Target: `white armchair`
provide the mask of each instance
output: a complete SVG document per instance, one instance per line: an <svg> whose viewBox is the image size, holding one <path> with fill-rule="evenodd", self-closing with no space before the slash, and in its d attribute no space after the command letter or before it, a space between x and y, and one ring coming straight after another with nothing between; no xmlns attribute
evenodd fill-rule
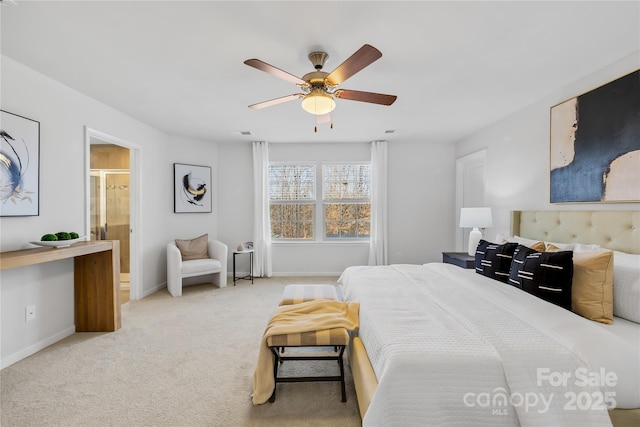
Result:
<svg viewBox="0 0 640 427"><path fill-rule="evenodd" d="M209 258L202 259L182 260L182 255L180 250L174 240L167 245L167 287L170 294L174 297L182 296L182 292L183 278L210 274L214 274L213 283L221 288L226 287L227 279L227 259L228 247L223 243L216 240L208 240L208 252Z"/></svg>

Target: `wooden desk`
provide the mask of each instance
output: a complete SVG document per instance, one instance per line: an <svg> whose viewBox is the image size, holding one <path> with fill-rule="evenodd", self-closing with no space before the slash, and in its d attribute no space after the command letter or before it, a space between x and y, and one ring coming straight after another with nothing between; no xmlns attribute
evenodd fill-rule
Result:
<svg viewBox="0 0 640 427"><path fill-rule="evenodd" d="M119 241L88 241L76 243L69 247L59 248L38 248L4 252L0 253L0 270L5 270L70 258L74 258L74 279L75 323L77 332L111 332L121 328Z"/></svg>

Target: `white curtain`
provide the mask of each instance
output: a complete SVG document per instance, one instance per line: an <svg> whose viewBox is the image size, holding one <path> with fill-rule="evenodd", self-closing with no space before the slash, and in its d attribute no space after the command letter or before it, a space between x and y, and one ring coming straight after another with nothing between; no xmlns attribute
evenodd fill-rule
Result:
<svg viewBox="0 0 640 427"><path fill-rule="evenodd" d="M257 141L253 143L254 198L254 265L254 275L261 277L272 277L271 247L271 236L269 206L268 178L269 164L269 142Z"/></svg>
<svg viewBox="0 0 640 427"><path fill-rule="evenodd" d="M369 265L384 265L388 264L388 247L387 224L388 220L387 209L387 179L388 171L387 148L387 141L373 141L371 144L372 185L371 204L371 229L370 238Z"/></svg>

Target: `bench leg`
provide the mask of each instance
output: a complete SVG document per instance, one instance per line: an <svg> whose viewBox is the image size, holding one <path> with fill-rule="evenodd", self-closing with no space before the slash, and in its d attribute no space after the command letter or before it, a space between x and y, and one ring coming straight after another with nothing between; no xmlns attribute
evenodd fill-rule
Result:
<svg viewBox="0 0 640 427"><path fill-rule="evenodd" d="M272 403L274 402L276 397L277 378L278 367L279 363L282 363L282 359L281 361L276 347L275 351L273 347L272 346L270 349L272 352L274 356L274 364L273 368L274 382L274 389L272 394L269 399L269 402Z"/></svg>
<svg viewBox="0 0 640 427"><path fill-rule="evenodd" d="M274 403L276 396L276 387L279 382L297 382L320 381L339 381L341 386L341 402L347 402L344 369L344 362L343 358L346 345L335 346L337 355L329 356L285 356L281 354L285 347L269 347L274 357L273 376L274 374L274 389L272 394L269 399L269 402ZM278 377L278 366L285 360L335 360L339 363L340 375L338 376L301 377Z"/></svg>
<svg viewBox="0 0 640 427"><path fill-rule="evenodd" d="M341 346L340 356L339 357L338 361L340 369L341 384L342 402L347 402L346 395L345 379L344 372L344 366L343 355L345 347L346 346Z"/></svg>

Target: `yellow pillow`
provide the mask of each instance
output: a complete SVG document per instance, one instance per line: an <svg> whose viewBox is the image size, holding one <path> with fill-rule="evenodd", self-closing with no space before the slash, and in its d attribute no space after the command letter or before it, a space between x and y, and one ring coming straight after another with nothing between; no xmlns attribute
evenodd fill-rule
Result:
<svg viewBox="0 0 640 427"><path fill-rule="evenodd" d="M607 250L598 252L574 252L573 257L574 268L572 284L572 311L588 319L607 324L613 323L613 252ZM547 250L551 252L561 250L552 245L547 245Z"/></svg>
<svg viewBox="0 0 640 427"><path fill-rule="evenodd" d="M524 245L527 246L530 248L539 252L544 252L545 250L545 243L540 241L530 245Z"/></svg>
<svg viewBox="0 0 640 427"><path fill-rule="evenodd" d="M208 233L194 239L188 240L175 240L176 245L180 251L182 256L183 261L199 259L204 259L209 258L208 251Z"/></svg>

